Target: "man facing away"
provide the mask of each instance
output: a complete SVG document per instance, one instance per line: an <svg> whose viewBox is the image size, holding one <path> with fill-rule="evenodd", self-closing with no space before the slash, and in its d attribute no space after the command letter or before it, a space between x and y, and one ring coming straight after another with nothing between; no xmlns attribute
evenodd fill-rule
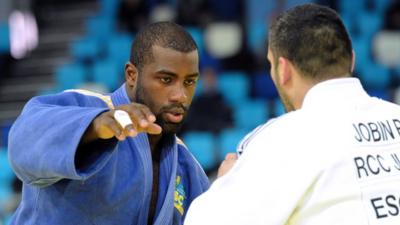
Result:
<svg viewBox="0 0 400 225"><path fill-rule="evenodd" d="M51 225L74 224L84 225L171 224L182 224L187 209L192 200L208 188L208 179L199 165L181 142L175 136L185 117L195 90L196 82L199 77L197 48L191 36L181 27L171 22L159 22L147 26L138 33L132 46L130 60L125 66L125 83L108 97L85 91L70 90L59 94L36 97L29 101L11 129L9 140L9 159L16 173L23 182L23 195L21 203L12 219L11 224L26 225L30 224L35 225L47 224Z"/></svg>
<svg viewBox="0 0 400 225"><path fill-rule="evenodd" d="M296 225L391 225L400 224L400 106L369 96L356 78L351 78L354 62L351 40L338 14L329 8L312 4L306 4L291 9L279 16L269 29L268 59L271 63L271 75L286 109L289 113L258 127L242 141L238 150L244 152L229 171L235 159L229 155L219 170L222 176L214 182L210 189L194 201L189 210L185 221L186 225L208 224L281 225L285 224Z"/></svg>

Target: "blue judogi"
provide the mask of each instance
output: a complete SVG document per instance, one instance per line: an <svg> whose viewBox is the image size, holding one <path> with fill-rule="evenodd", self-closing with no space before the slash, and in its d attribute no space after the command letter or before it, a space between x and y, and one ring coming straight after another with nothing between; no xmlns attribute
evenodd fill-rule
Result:
<svg viewBox="0 0 400 225"><path fill-rule="evenodd" d="M147 135L141 132L138 136L119 142L115 139L97 141L96 143L79 150L85 154L78 163L75 159L82 135L95 117L108 109L107 104L100 98L75 92L64 92L56 95L36 97L29 101L11 129L9 139L9 159L17 175L24 182L23 189L22 202L13 216L11 224L22 225L64 225L143 225L147 224L153 179L151 153ZM161 154L158 199L154 223L158 225L174 224L182 224L187 209L192 200L206 190L209 185L208 179L199 165L183 144L179 143L175 137L164 146ZM124 85L110 95L113 105L130 104Z"/></svg>

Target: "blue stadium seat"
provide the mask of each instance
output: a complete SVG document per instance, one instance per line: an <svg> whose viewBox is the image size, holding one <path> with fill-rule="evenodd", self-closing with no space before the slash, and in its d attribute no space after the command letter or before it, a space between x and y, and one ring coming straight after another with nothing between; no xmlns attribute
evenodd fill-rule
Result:
<svg viewBox="0 0 400 225"><path fill-rule="evenodd" d="M93 61L100 55L101 49L99 43L95 38L86 37L81 39L73 41L71 45L71 53L74 58L80 61L85 61L90 60L88 61Z"/></svg>
<svg viewBox="0 0 400 225"><path fill-rule="evenodd" d="M9 27L7 23L0 23L0 53L9 53L10 51L10 32Z"/></svg>
<svg viewBox="0 0 400 225"><path fill-rule="evenodd" d="M249 90L250 86L250 82L248 77L245 73L238 71L229 71L231 72L226 72L219 74L217 78L218 88L221 92L224 97L228 102L230 104L234 106L239 105L248 100Z"/></svg>
<svg viewBox="0 0 400 225"><path fill-rule="evenodd" d="M358 37L360 38L352 38L353 43L353 48L355 52L355 71L360 72L364 69L365 65L367 65L373 63L372 61L371 52L371 43L367 38L363 37Z"/></svg>
<svg viewBox="0 0 400 225"><path fill-rule="evenodd" d="M361 11L365 10L365 2L368 0L358 0L354 1L344 0L340 0L338 3L338 11L341 13L356 13L357 11Z"/></svg>
<svg viewBox="0 0 400 225"><path fill-rule="evenodd" d="M236 150L240 141L245 137L248 132L246 130L238 129L228 129L223 131L222 131L218 139L219 144L218 159L219 161L223 161L227 153L236 153Z"/></svg>
<svg viewBox="0 0 400 225"><path fill-rule="evenodd" d="M356 25L356 21L354 19L354 14L348 13L341 13L341 17L344 24L351 37L353 38L357 35L355 27Z"/></svg>
<svg viewBox="0 0 400 225"><path fill-rule="evenodd" d="M285 9L289 9L295 7L295 6L303 4L317 2L314 0L286 0L285 3Z"/></svg>
<svg viewBox="0 0 400 225"><path fill-rule="evenodd" d="M104 16L94 16L90 18L89 18L86 24L86 28L88 35L90 38L94 38L99 41L102 42L107 41L110 36L115 32L114 30L115 20L112 18Z"/></svg>
<svg viewBox="0 0 400 225"><path fill-rule="evenodd" d="M264 123L268 121L269 115L269 109L265 101L259 100L255 100L253 101L243 102L235 108L234 113L234 118L235 124L237 128L247 130L247 131L251 130L255 128L259 125Z"/></svg>
<svg viewBox="0 0 400 225"><path fill-rule="evenodd" d="M115 60L109 60L111 59L107 60L104 60L96 62L93 66L92 75L93 81L99 84L101 84L108 88L109 91L113 91L120 86L121 83L123 79L123 74L118 72L118 66ZM123 64L119 66L123 67Z"/></svg>
<svg viewBox="0 0 400 225"><path fill-rule="evenodd" d="M120 73L124 72L124 65L129 61L131 50L131 46L133 39L134 38L130 35L126 34L122 34L118 35L115 35L110 38L107 44L107 57L115 61L120 69L119 71Z"/></svg>
<svg viewBox="0 0 400 225"><path fill-rule="evenodd" d="M378 32L382 27L383 21L383 17L375 13L362 12L358 14L357 19L357 23L360 31L360 35L364 36L365 37L369 39L367 40L372 40L374 34Z"/></svg>
<svg viewBox="0 0 400 225"><path fill-rule="evenodd" d="M263 52L264 50L265 52L264 47L266 45L267 39L267 35L268 31L267 30L267 26L264 21L265 20L259 20L261 21L250 23L248 26L247 30L247 34L248 46L250 47L253 52L257 53L262 49Z"/></svg>
<svg viewBox="0 0 400 225"><path fill-rule="evenodd" d="M203 92L204 86L203 82L201 78L203 76L200 76L200 77L196 84L196 88L194 96L195 99L198 95L199 97Z"/></svg>
<svg viewBox="0 0 400 225"><path fill-rule="evenodd" d="M277 6L278 2L269 0L245 0L243 4L245 5L246 37L247 44L253 53L257 54L255 55L265 54L265 47L267 39L268 28L267 24L270 17L267 15L271 15L275 10Z"/></svg>
<svg viewBox="0 0 400 225"><path fill-rule="evenodd" d="M66 64L61 66L57 68L56 73L56 81L58 88L62 90L69 89L77 88L78 86L86 81L87 77L87 72L85 67L79 63L72 63L70 64Z"/></svg>
<svg viewBox="0 0 400 225"><path fill-rule="evenodd" d="M265 21L265 19L268 19L266 15L271 15L269 14L273 13L277 6L277 1L265 0L248 0L244 1L246 13L245 12L246 18L246 25L249 27L253 23L258 23L261 21Z"/></svg>
<svg viewBox="0 0 400 225"><path fill-rule="evenodd" d="M393 0L375 0L367 2L370 3L371 11L378 14L383 18L384 16L384 14L387 8L390 7L391 1ZM368 4L367 5L368 7Z"/></svg>
<svg viewBox="0 0 400 225"><path fill-rule="evenodd" d="M114 18L116 18L115 17L117 13L120 2L120 0L99 0L100 4L100 15L103 16Z"/></svg>
<svg viewBox="0 0 400 225"><path fill-rule="evenodd" d="M1 147L3 148L0 148L0 171L2 171L0 174L0 183L4 183L3 182L7 183L11 182L14 176L14 174L11 167L9 162L8 159L7 149L5 147Z"/></svg>
<svg viewBox="0 0 400 225"><path fill-rule="evenodd" d="M202 54L204 50L204 39L203 32L200 28L196 27L185 27L186 30L190 33L194 40L196 44L200 55L202 55Z"/></svg>
<svg viewBox="0 0 400 225"><path fill-rule="evenodd" d="M217 58L212 56L206 51L205 51L201 54L200 55L200 63L199 61L200 66L200 70L201 70L206 67L210 67L218 71L221 69L221 62Z"/></svg>
<svg viewBox="0 0 400 225"><path fill-rule="evenodd" d="M258 73L254 75L253 80L253 84L255 97L266 99L273 99L277 97L278 97L278 93L269 73L267 73L261 72L263 73Z"/></svg>
<svg viewBox="0 0 400 225"><path fill-rule="evenodd" d="M189 150L199 162L206 171L211 169L216 165L215 154L215 150L216 142L214 137L212 133L206 132L188 132L183 135L183 140L185 144Z"/></svg>
<svg viewBox="0 0 400 225"><path fill-rule="evenodd" d="M7 150L4 148L0 148L0 198L0 202L9 198L12 193L12 182L15 176L9 162L8 163Z"/></svg>
<svg viewBox="0 0 400 225"><path fill-rule="evenodd" d="M371 63L365 65L361 68L359 76L363 83L366 87L368 89L375 89L382 90L388 88L391 80L391 77L389 69L381 65L375 63Z"/></svg>

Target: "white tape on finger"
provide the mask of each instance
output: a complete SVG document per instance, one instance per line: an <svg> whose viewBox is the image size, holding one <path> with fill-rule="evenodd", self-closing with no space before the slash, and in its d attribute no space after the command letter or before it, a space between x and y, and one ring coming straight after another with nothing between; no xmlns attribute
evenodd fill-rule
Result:
<svg viewBox="0 0 400 225"><path fill-rule="evenodd" d="M126 111L120 110L116 110L114 113L114 117L118 122L121 126L122 127L124 128L129 125L133 123L132 122L129 115Z"/></svg>

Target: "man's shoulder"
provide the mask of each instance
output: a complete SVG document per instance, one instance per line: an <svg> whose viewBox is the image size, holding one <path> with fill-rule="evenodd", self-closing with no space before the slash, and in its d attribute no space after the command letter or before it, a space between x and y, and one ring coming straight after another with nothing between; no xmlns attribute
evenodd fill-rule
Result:
<svg viewBox="0 0 400 225"><path fill-rule="evenodd" d="M77 98L78 100L82 100L88 102L100 102L104 103L110 108L114 108L114 106L110 95L107 95L92 91L81 89L69 89L62 92L62 94Z"/></svg>
<svg viewBox="0 0 400 225"><path fill-rule="evenodd" d="M274 130L274 132L276 132L280 130L285 129L288 127L295 128L297 123L301 123L305 120L303 119L308 116L306 113L301 110L297 110L295 111L289 112L282 115L278 117L271 119L266 123L262 125L263 129L270 130Z"/></svg>
<svg viewBox="0 0 400 225"><path fill-rule="evenodd" d="M194 163L201 167L199 163L190 151L188 147L185 144L180 138L176 137L176 142L178 151L178 155L179 163L182 164L190 164Z"/></svg>
<svg viewBox="0 0 400 225"><path fill-rule="evenodd" d="M284 139L289 136L291 137L295 136L300 135L305 132L301 132L307 125L306 120L308 115L298 109L297 111L290 112L275 118L271 119L267 122L259 126L251 132L246 135L240 143L238 149L239 152L243 151L251 142L263 143L269 145L273 143L278 142L282 145L284 144L288 144L288 142L281 142L278 140Z"/></svg>
<svg viewBox="0 0 400 225"><path fill-rule="evenodd" d="M41 95L36 96L30 99L27 103L25 107L29 108L33 106L40 105L46 105L67 107L70 106L87 107L112 108L112 102L110 96L98 94L93 92L82 90L78 90L72 89L70 90L65 90L65 91L53 94Z"/></svg>
<svg viewBox="0 0 400 225"><path fill-rule="evenodd" d="M381 106L384 110L389 109L396 110L396 112L399 108L400 110L400 105L393 102L388 101L383 99L375 98L377 97L371 97L376 100L375 103L377 106L378 104L380 108Z"/></svg>

